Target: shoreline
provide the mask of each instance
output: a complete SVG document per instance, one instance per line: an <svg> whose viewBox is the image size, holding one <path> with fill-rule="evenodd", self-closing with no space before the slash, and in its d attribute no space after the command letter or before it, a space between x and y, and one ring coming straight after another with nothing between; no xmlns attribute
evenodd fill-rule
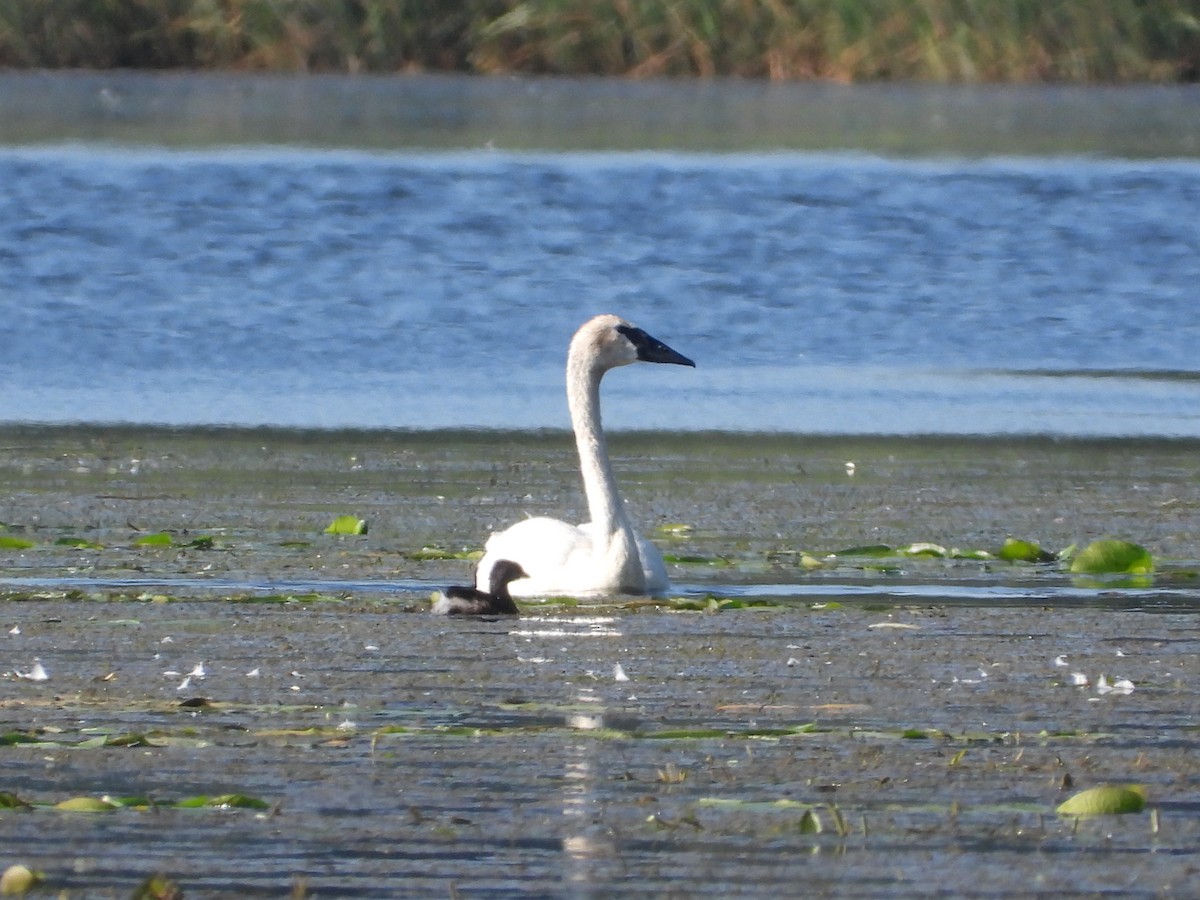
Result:
<svg viewBox="0 0 1200 900"><path fill-rule="evenodd" d="M25 145L71 141L192 147L255 144L441 150L485 147L552 151L679 150L703 152L856 150L893 155L1095 155L1193 158L1200 154L1200 87L1193 85L930 85L899 83L845 85L803 82L756 82L737 79L632 81L593 77L485 77L461 75L293 75L211 72L9 70L0 74L0 145Z"/></svg>

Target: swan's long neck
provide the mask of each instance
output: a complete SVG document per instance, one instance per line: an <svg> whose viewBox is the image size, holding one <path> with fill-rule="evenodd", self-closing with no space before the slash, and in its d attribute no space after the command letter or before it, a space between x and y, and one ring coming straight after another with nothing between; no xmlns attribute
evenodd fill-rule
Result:
<svg viewBox="0 0 1200 900"><path fill-rule="evenodd" d="M607 445L602 426L599 402L600 383L603 372L587 365L587 360L571 359L568 366L568 403L579 456L586 498L592 523L602 534L609 535L630 527L619 495L607 450Z"/></svg>
<svg viewBox="0 0 1200 900"><path fill-rule="evenodd" d="M599 401L600 383L603 371L591 366L588 359L577 359L573 354L567 363L568 401L579 457L586 498L596 541L603 543L595 548L598 557L609 560L620 572L616 576L624 588L638 589L642 578L640 561L632 528L620 497L609 457L601 420Z"/></svg>

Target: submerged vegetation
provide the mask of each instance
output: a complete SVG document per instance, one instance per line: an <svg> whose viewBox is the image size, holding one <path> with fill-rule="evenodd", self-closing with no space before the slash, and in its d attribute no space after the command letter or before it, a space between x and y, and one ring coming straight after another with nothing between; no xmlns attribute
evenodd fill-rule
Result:
<svg viewBox="0 0 1200 900"><path fill-rule="evenodd" d="M456 4L394 3L380 0L280 3L270 0L135 0L96 3L89 0L0 0L0 66L67 68L225 68L287 72L442 72L586 75L816 79L840 81L915 80L934 82L1065 81L1072 82L1191 81L1200 76L1200 10L1194 0L1118 0L1102 4L1032 0L883 0L873 3L821 0L655 0L607 4L574 0L469 0Z"/></svg>

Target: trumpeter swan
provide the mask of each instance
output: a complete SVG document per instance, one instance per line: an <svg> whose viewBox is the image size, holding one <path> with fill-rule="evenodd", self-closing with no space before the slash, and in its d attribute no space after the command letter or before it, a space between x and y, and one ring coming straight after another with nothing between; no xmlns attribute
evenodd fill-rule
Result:
<svg viewBox="0 0 1200 900"><path fill-rule="evenodd" d="M591 522L577 526L546 517L530 518L490 537L476 572L476 587L483 590L498 559L516 560L528 575L512 583L510 590L518 596L625 594L648 594L666 589L669 580L659 550L635 533L618 491L607 451L598 403L601 378L609 369L636 362L670 363L694 367L694 363L634 325L614 315L599 315L586 322L571 339L567 360L566 383L569 408Z"/></svg>
<svg viewBox="0 0 1200 900"><path fill-rule="evenodd" d="M431 612L440 615L481 615L520 614L512 598L508 587L509 583L527 575L520 565L509 560L497 560L491 570L487 592L472 587L454 586L447 588L435 595Z"/></svg>

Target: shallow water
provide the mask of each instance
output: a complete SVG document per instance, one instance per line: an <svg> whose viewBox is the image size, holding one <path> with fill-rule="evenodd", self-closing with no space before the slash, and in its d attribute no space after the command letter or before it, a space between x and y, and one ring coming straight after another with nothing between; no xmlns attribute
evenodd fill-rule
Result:
<svg viewBox="0 0 1200 900"><path fill-rule="evenodd" d="M1200 458L1193 443L952 440L711 436L681 445L669 435L622 435L615 443L620 476L639 526L687 522L692 531L655 534L673 562L674 591L656 603L527 604L519 620L449 621L427 615L431 586L468 580L471 561L419 552L473 550L486 532L532 508L570 517L580 508L571 448L564 436L9 428L0 431L0 521L34 547L0 550L0 627L6 649L0 731L0 786L36 808L0 811L0 841L69 896L123 897L154 869L175 877L189 896L281 896L300 883L314 896L715 895L809 892L865 897L1060 895L1114 890L1139 898L1185 892L1200 863L1196 714ZM934 540L962 548L995 548L1010 532L1056 549L1106 533L1138 538L1157 555L1159 572L1135 585L1078 582L1054 564L1035 567L938 558L828 559L824 553L853 545ZM1071 792L1107 781L1146 784L1153 812L1074 823L1053 814ZM151 796L161 806L86 815L49 809L66 798ZM267 801L271 809L170 809L168 801L237 793ZM369 534L345 539L320 533L334 515L351 512L369 519ZM170 547L138 547L137 537L166 529ZM1132 693L1100 691L1100 677L1132 681ZM816 570L798 563L802 548L825 560ZM37 660L49 680L25 680Z"/></svg>

